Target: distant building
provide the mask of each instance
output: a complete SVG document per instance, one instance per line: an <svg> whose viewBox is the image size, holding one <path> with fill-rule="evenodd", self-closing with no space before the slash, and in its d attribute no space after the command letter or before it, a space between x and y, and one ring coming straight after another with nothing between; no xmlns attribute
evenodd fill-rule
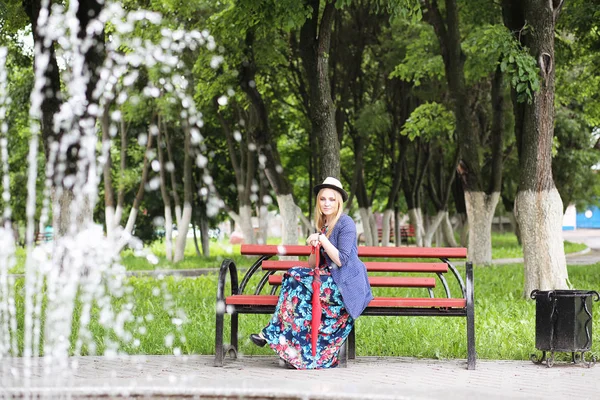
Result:
<svg viewBox="0 0 600 400"><path fill-rule="evenodd" d="M578 228L595 229L600 229L600 208L593 206L591 206L581 213L577 213L576 223Z"/></svg>
<svg viewBox="0 0 600 400"><path fill-rule="evenodd" d="M570 205L565 212L563 219L563 223L562 230L589 229L600 229L600 208L593 206L591 206L578 213L574 205Z"/></svg>

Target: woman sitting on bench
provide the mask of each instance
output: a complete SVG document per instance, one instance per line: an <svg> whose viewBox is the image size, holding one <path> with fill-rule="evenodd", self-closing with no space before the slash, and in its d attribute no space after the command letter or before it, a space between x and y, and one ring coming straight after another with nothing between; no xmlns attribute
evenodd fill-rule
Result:
<svg viewBox="0 0 600 400"><path fill-rule="evenodd" d="M349 197L339 180L328 176L323 183L314 187L312 191L316 194L315 221L318 232L312 234L307 238L306 243L316 248L320 244L320 259L317 276L321 278L320 293L320 302L322 311L315 356L313 356L311 337L313 278L315 274L315 254L311 254L308 261L311 268L301 267L294 267L285 272L276 309L269 323L260 333L250 335L251 342L261 347L267 344L277 353L287 367L299 369L313 369L337 367L339 350L352 330L355 320L363 311L373 298L365 266L359 259L356 238L356 229L353 219L343 212L343 203Z"/></svg>

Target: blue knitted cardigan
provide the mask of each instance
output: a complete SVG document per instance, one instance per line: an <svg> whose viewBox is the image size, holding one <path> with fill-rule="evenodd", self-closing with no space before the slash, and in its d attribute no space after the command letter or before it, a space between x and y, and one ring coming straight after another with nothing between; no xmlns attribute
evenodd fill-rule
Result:
<svg viewBox="0 0 600 400"><path fill-rule="evenodd" d="M373 298L372 292L368 279L366 268L364 264L358 257L358 252L356 234L356 227L354 221L346 214L342 214L331 233L329 240L339 250L339 258L342 265L338 267L326 254L327 262L331 271L332 276L341 293L344 305L348 312L353 318L357 318L364 310Z"/></svg>

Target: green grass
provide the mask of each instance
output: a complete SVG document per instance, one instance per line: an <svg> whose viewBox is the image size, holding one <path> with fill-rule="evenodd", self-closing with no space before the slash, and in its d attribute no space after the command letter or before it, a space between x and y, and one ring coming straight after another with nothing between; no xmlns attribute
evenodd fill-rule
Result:
<svg viewBox="0 0 600 400"><path fill-rule="evenodd" d="M518 244L517 237L512 233L492 233L492 259L503 259L522 258L523 256L522 247ZM587 247L585 244L577 243L573 243L568 241L564 241L564 245L565 253L568 254L578 252L583 250Z"/></svg>
<svg viewBox="0 0 600 400"><path fill-rule="evenodd" d="M113 348L127 354L214 354L216 293L217 277L215 273L193 278L166 277L161 279L145 277L132 277L127 279L128 290L110 300L111 310L124 318L124 330L104 326L100 323L103 312L96 302L87 328L92 339L80 348L79 354L102 354ZM523 264L512 264L503 266L475 267L475 302L476 346L479 359L527 359L535 349L535 302L523 297ZM406 356L432 358L466 358L466 331L464 318L425 317L365 317L357 319L357 355ZM152 250L159 255L159 263L157 267L145 259L135 256L129 251L124 252L122 262L130 271L159 268L217 268L223 258L234 258L240 268L249 267L254 259L239 256L239 246L212 244L210 260L200 260L191 245L184 260L174 266L161 259L161 245ZM269 319L268 315L240 315L240 353L271 355L271 350L251 345L248 335L261 329ZM569 278L575 289L599 290L600 264L586 266L568 266ZM493 235L494 258L513 258L522 256L516 239L510 235ZM19 349L23 347L23 279L18 279L15 285ZM76 304L70 343L77 343L82 308L81 304ZM392 289L377 288L374 293L379 296L398 295ZM600 350L600 337L595 329L592 349L597 355ZM565 242L565 251L579 251L586 246ZM600 322L600 303L594 307L594 319ZM458 288L449 276L452 292ZM16 259L23 261L24 253L19 252ZM226 316L226 330L228 326L230 316ZM464 277L464 266L458 269ZM257 279L249 283L256 285ZM230 336L226 331L225 340Z"/></svg>
<svg viewBox="0 0 600 400"><path fill-rule="evenodd" d="M121 352L128 354L214 354L216 273L194 278L167 277L159 280L147 278L129 278L128 283L132 290L121 297L111 299L115 313L132 313L125 327L134 335L130 338L120 338L114 330L105 328L99 323L100 308L94 307L89 327L94 346L84 345L81 354L102 354L116 343ZM535 349L535 301L523 299L523 264L514 264L505 266L475 267L475 300L476 346L479 359L527 359ZM465 318L435 317L362 317L357 320L357 355L425 357L429 358L466 358ZM268 315L240 315L240 353L271 355L271 350L258 348L249 342L248 335L261 329L268 321ZM569 277L576 289L597 290L600 279L600 264L585 266L569 266ZM17 300L19 327L23 326L22 303L22 280L18 280ZM600 337L595 329L593 340L592 351L598 354L600 350ZM77 331L81 305L77 306L73 332ZM596 305L593 311L595 320L600 322L600 306ZM385 289L377 289L376 295L385 295ZM173 324L174 318L183 321L182 325ZM76 340L75 332L70 339L73 344ZM226 328L230 319L226 315ZM22 346L22 335L18 340Z"/></svg>

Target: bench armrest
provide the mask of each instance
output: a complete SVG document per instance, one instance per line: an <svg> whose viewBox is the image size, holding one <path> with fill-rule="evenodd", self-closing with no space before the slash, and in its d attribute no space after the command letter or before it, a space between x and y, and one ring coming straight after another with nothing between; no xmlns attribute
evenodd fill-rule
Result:
<svg viewBox="0 0 600 400"><path fill-rule="evenodd" d="M219 271L217 293L217 308L221 307L225 308L225 289L227 274L228 271L230 276L231 290L231 295L238 294L239 289L238 282L238 275L236 266L234 260L230 259L224 259L221 264Z"/></svg>

